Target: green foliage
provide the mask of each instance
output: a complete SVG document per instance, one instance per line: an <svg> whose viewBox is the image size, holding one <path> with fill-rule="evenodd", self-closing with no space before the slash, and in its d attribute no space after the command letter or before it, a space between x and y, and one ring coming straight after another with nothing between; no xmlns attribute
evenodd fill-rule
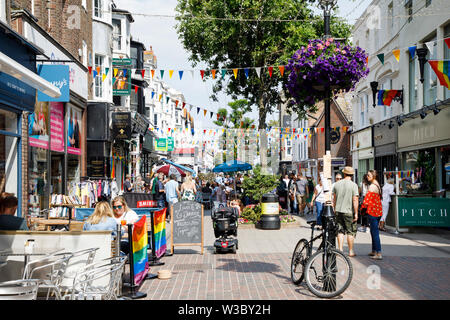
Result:
<svg viewBox="0 0 450 320"><path fill-rule="evenodd" d="M253 206L249 206L245 207L241 214L241 218L244 219L245 219L253 223L257 223L260 220L262 212L260 203L257 205Z"/></svg>
<svg viewBox="0 0 450 320"><path fill-rule="evenodd" d="M298 0L229 0L225 1L205 0L179 0L176 10L178 14L177 19L177 32L184 47L190 54L189 58L194 67L201 62L207 65L209 69L228 69L248 67L261 67L274 66L272 77L270 77L266 67L261 70L261 74L259 78L254 69L250 69L249 78L245 76L244 70L239 70L237 79L231 74L222 79L221 75L216 76L212 99L217 101L217 93L222 91L236 99L241 96L248 100L249 106L257 106L259 113L259 129L266 129L266 115L275 111L281 101L280 88L287 78L286 74L282 77L276 66L286 65L296 50L307 45L308 40L320 38L323 33L323 15L315 15L309 6L312 1ZM341 19L333 17L331 21L331 35L335 38L346 38L350 36L350 26ZM207 69L204 77L212 77L211 72Z"/></svg>
<svg viewBox="0 0 450 320"><path fill-rule="evenodd" d="M265 175L261 173L261 167L256 165L253 171L253 175L250 177L245 177L242 186L244 190L244 195L248 196L258 202L260 202L263 195L274 190L278 186L279 182L279 176L275 175Z"/></svg>

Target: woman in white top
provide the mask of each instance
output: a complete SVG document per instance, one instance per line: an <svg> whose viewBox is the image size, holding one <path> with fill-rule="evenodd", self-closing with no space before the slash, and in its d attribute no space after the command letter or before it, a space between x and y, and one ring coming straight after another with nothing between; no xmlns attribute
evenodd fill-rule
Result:
<svg viewBox="0 0 450 320"><path fill-rule="evenodd" d="M120 250L128 255L129 250L128 233L128 227L123 225L133 224L139 220L139 216L132 210L128 206L125 200L122 196L118 196L112 200L112 206L113 210L114 218L119 225L122 225L122 234L123 232L122 239L120 245Z"/></svg>
<svg viewBox="0 0 450 320"><path fill-rule="evenodd" d="M394 183L393 179L388 179L386 183L384 185L382 189L382 210L383 214L380 221L379 229L382 231L386 231L385 226L385 220L388 214L390 204L392 195L395 195L393 182Z"/></svg>
<svg viewBox="0 0 450 320"><path fill-rule="evenodd" d="M316 186L314 190L314 194L311 201L311 206L315 203L317 215L317 226L321 226L322 224L322 213L325 201L324 190L324 189L321 178L319 176L319 182Z"/></svg>
<svg viewBox="0 0 450 320"><path fill-rule="evenodd" d="M182 195L181 200L184 201L188 200L193 201L195 200L195 196L197 192L196 188L195 183L192 179L191 175L188 173L185 178L185 180L181 186L181 190L180 191Z"/></svg>

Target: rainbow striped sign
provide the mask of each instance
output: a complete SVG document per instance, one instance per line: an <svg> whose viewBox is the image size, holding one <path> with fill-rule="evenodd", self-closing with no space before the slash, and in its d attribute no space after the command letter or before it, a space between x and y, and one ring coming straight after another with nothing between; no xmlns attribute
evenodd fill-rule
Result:
<svg viewBox="0 0 450 320"><path fill-rule="evenodd" d="M144 280L149 270L148 255L147 251L148 249L148 237L146 219L145 214L141 219L134 224L133 229L132 239L133 255L134 279L135 284L138 285Z"/></svg>
<svg viewBox="0 0 450 320"><path fill-rule="evenodd" d="M154 215L154 241L155 241L154 245L154 249L156 257L159 258L165 253L167 248L166 239L166 221L165 223L166 215L166 208L163 209L155 212Z"/></svg>

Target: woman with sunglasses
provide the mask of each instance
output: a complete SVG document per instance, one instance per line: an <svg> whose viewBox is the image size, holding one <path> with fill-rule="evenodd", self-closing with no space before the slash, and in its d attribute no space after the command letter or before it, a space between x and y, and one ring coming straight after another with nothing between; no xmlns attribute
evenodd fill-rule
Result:
<svg viewBox="0 0 450 320"><path fill-rule="evenodd" d="M114 217L118 225L122 225L122 239L120 245L120 250L126 254L128 254L129 249L128 236L128 229L126 225L133 224L139 220L139 216L132 210L128 206L125 200L122 196L116 196L112 201L112 206Z"/></svg>

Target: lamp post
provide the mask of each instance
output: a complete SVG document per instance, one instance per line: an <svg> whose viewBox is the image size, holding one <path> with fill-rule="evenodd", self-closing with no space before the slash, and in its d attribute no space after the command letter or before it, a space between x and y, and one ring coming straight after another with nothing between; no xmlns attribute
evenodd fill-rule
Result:
<svg viewBox="0 0 450 320"><path fill-rule="evenodd" d="M424 47L425 48L418 48L416 52L418 57L420 72L420 80L422 84L424 81L424 66L427 61L428 61L426 57L428 52L428 49Z"/></svg>
<svg viewBox="0 0 450 320"><path fill-rule="evenodd" d="M372 88L373 102L373 107L376 107L376 97L378 89L378 82L376 81L372 81L371 83L370 81L371 90Z"/></svg>

